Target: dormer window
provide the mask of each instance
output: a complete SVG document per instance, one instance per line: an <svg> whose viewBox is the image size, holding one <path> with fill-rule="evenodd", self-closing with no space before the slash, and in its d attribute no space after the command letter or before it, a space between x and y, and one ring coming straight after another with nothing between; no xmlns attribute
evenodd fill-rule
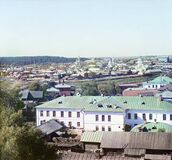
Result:
<svg viewBox="0 0 172 160"><path fill-rule="evenodd" d="M145 105L145 102L140 103L143 105Z"/></svg>
<svg viewBox="0 0 172 160"><path fill-rule="evenodd" d="M103 107L103 105L102 104L98 104L98 107Z"/></svg>
<svg viewBox="0 0 172 160"><path fill-rule="evenodd" d="M112 108L112 105L107 105L107 108Z"/></svg>

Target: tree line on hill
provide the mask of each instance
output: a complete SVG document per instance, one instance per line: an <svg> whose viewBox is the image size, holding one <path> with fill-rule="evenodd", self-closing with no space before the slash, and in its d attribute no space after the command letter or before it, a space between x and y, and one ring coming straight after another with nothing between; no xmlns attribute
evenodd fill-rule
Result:
<svg viewBox="0 0 172 160"><path fill-rule="evenodd" d="M35 64L52 63L68 63L75 62L76 58L70 58L55 56L23 56L21 57L0 57L0 61L1 65L12 65L10 64L17 65L22 65ZM83 60L87 60L87 58L81 58L81 62Z"/></svg>
<svg viewBox="0 0 172 160"><path fill-rule="evenodd" d="M112 96L117 95L122 93L122 92L121 88L117 85L115 85L115 83L109 81L108 80L106 84L97 84L97 83L93 81L93 82L88 83L84 84L81 85L81 95L86 96L99 96L97 95Z"/></svg>

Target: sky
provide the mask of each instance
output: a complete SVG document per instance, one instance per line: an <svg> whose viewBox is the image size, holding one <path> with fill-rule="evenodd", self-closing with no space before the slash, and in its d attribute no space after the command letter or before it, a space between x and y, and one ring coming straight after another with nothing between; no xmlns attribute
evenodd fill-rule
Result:
<svg viewBox="0 0 172 160"><path fill-rule="evenodd" d="M44 55L53 56L75 57L79 56L84 57L113 57L151 55L172 55L172 0L0 0L0 56L40 56Z"/></svg>

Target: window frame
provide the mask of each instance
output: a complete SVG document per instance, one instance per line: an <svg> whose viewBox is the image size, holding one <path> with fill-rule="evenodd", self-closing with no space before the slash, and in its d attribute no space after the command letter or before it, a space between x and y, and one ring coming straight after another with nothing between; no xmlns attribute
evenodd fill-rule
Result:
<svg viewBox="0 0 172 160"><path fill-rule="evenodd" d="M102 115L102 122L106 121L105 120L105 115Z"/></svg>
<svg viewBox="0 0 172 160"><path fill-rule="evenodd" d="M64 117L64 111L61 111L60 114L61 117Z"/></svg>
<svg viewBox="0 0 172 160"><path fill-rule="evenodd" d="M166 114L163 114L163 121L167 120L167 118Z"/></svg>
<svg viewBox="0 0 172 160"><path fill-rule="evenodd" d="M72 112L70 110L68 113L68 117L71 118L72 116Z"/></svg>
<svg viewBox="0 0 172 160"><path fill-rule="evenodd" d="M46 111L46 117L49 117L50 115L50 111L48 111L50 110Z"/></svg>
<svg viewBox="0 0 172 160"><path fill-rule="evenodd" d="M131 113L127 113L127 119L131 119Z"/></svg>
<svg viewBox="0 0 172 160"><path fill-rule="evenodd" d="M95 121L99 121L99 115L95 115Z"/></svg>
<svg viewBox="0 0 172 160"><path fill-rule="evenodd" d="M43 110L41 110L40 113L40 117L43 117Z"/></svg>
<svg viewBox="0 0 172 160"><path fill-rule="evenodd" d="M108 115L108 122L111 122L111 115Z"/></svg>
<svg viewBox="0 0 172 160"><path fill-rule="evenodd" d="M77 112L77 118L80 118L80 112Z"/></svg>
<svg viewBox="0 0 172 160"><path fill-rule="evenodd" d="M136 113L134 113L134 119L137 120L138 118L138 114Z"/></svg>
<svg viewBox="0 0 172 160"><path fill-rule="evenodd" d="M149 120L152 120L153 118L153 117L152 113L149 113Z"/></svg>
<svg viewBox="0 0 172 160"><path fill-rule="evenodd" d="M56 117L56 111L53 111L53 117Z"/></svg>

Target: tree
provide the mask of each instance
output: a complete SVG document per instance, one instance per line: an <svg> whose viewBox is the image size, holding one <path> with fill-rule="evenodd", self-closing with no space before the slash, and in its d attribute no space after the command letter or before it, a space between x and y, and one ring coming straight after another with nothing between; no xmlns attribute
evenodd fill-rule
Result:
<svg viewBox="0 0 172 160"><path fill-rule="evenodd" d="M41 90L41 85L38 83L40 82L34 81L30 83L28 87L29 89L30 90L37 91Z"/></svg>
<svg viewBox="0 0 172 160"><path fill-rule="evenodd" d="M117 85L116 87L115 85L115 90L116 94L121 94L122 93L122 89Z"/></svg>
<svg viewBox="0 0 172 160"><path fill-rule="evenodd" d="M10 90L10 92L5 91L1 89L0 90L0 101L2 106L11 107L9 108L14 108L16 111L22 109L24 107L24 103L20 100L19 90Z"/></svg>
<svg viewBox="0 0 172 160"><path fill-rule="evenodd" d="M92 83L88 83L81 85L81 90L82 90L81 94L85 96L95 96L99 95L98 87L96 83L94 82L90 82Z"/></svg>
<svg viewBox="0 0 172 160"><path fill-rule="evenodd" d="M4 100L9 100L8 96L10 95L5 92L3 92L3 97L2 94L2 90L0 90L1 97L0 98L0 154L1 160L24 160L22 159L29 160L45 160L49 159L53 160L57 160L58 156L56 153L57 149L56 150L55 146L51 146L45 142L43 138L43 134L32 124L24 122L21 110L16 111L13 105L13 102L12 104Z"/></svg>
<svg viewBox="0 0 172 160"><path fill-rule="evenodd" d="M106 96L110 96L115 95L116 91L115 89L115 85L111 82L106 83L108 84L99 85L98 88L99 92Z"/></svg>

